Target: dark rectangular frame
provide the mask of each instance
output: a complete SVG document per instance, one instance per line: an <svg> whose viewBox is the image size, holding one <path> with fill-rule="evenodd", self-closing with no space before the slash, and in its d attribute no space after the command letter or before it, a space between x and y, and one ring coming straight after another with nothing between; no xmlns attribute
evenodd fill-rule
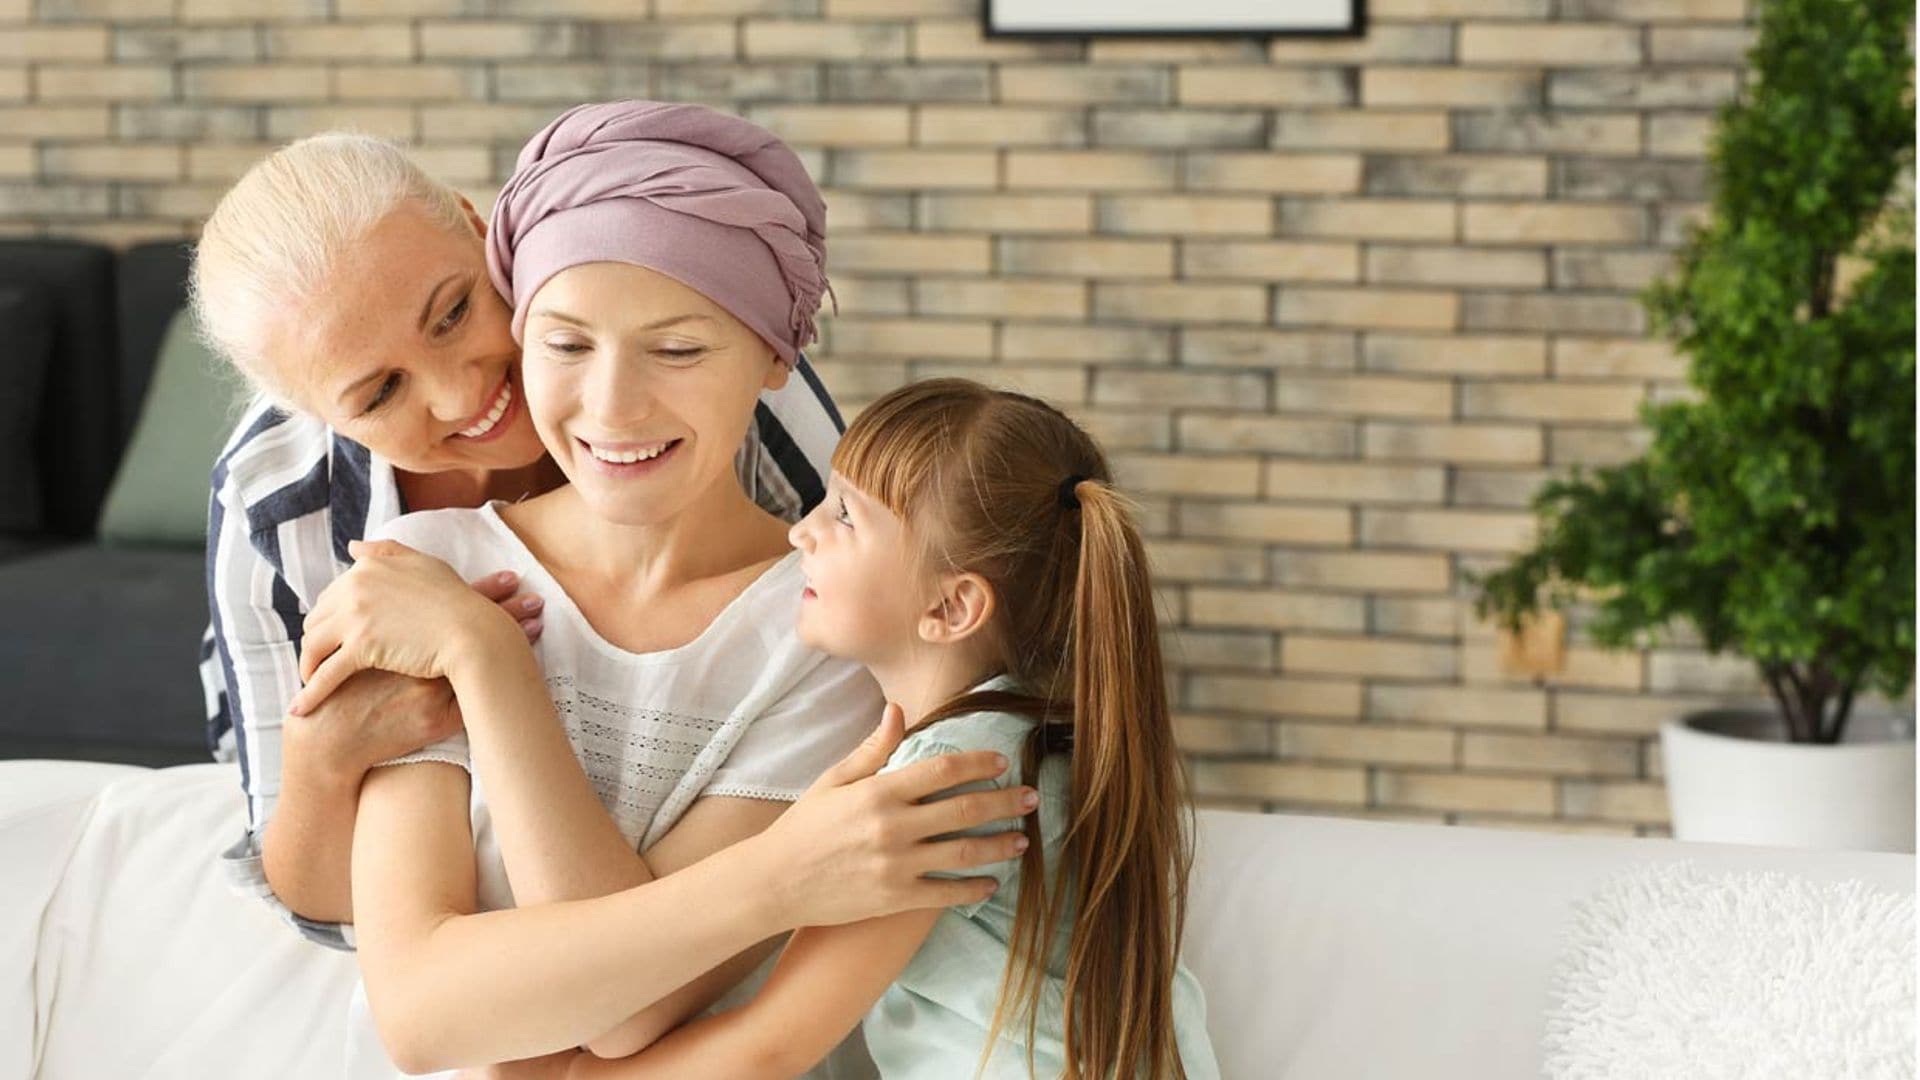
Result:
<svg viewBox="0 0 1920 1080"><path fill-rule="evenodd" d="M1367 25L1366 0L1351 0L1352 23L1344 28L1276 30L1271 28L1189 28L1185 29L1081 28L1062 30L1004 30L995 28L993 20L994 0L983 0L981 19L983 35L988 38L1019 39L1051 39L1093 37L1138 38L1250 37L1263 38L1357 38L1365 36Z"/></svg>

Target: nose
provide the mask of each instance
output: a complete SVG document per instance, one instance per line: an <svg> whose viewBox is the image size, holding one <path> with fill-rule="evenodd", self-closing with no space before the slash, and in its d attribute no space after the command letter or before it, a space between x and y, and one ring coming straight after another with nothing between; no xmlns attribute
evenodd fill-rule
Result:
<svg viewBox="0 0 1920 1080"><path fill-rule="evenodd" d="M420 380L426 384L429 408L436 419L448 423L462 423L473 419L478 412L487 408L491 403L489 396L496 388L491 375L479 365L468 364L456 367L450 364L443 367L438 377Z"/></svg>
<svg viewBox="0 0 1920 1080"><path fill-rule="evenodd" d="M818 511L817 507L814 512L806 515L799 521L790 527L787 537L791 546L805 553L811 553L813 546L810 525Z"/></svg>
<svg viewBox="0 0 1920 1080"><path fill-rule="evenodd" d="M593 357L593 368L583 388L583 410L594 423L601 426L605 435L625 434L652 413L654 404L643 364L625 359L617 353L609 351Z"/></svg>

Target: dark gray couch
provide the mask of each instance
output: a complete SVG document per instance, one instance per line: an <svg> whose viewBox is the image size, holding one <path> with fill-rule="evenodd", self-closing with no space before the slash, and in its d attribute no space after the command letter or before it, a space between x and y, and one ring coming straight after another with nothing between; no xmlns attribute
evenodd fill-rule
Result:
<svg viewBox="0 0 1920 1080"><path fill-rule="evenodd" d="M197 672L201 634L206 622L203 548L106 546L96 538L95 523L116 466L134 426L165 328L184 301L188 248L180 244L145 244L122 252L71 241L0 241L0 611L0 758L57 757L153 764L205 760L204 703Z"/></svg>

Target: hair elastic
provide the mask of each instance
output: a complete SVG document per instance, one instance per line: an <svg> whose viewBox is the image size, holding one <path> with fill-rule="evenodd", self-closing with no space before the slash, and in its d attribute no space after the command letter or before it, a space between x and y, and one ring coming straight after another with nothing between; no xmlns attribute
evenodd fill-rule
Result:
<svg viewBox="0 0 1920 1080"><path fill-rule="evenodd" d="M1060 486L1058 490L1059 503L1063 509L1076 510L1080 508L1081 504L1075 492L1076 485L1089 478L1083 475L1077 474L1068 477Z"/></svg>

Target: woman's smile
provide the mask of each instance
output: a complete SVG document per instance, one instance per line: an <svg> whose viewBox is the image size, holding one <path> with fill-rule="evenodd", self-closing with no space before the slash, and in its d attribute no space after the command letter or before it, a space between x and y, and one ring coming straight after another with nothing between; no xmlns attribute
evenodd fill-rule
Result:
<svg viewBox="0 0 1920 1080"><path fill-rule="evenodd" d="M451 437L467 442L485 443L501 437L512 425L522 410L519 394L515 392L510 372L503 380L490 400L487 408L472 419Z"/></svg>
<svg viewBox="0 0 1920 1080"><path fill-rule="evenodd" d="M590 442L576 437L577 444L585 450L595 472L605 476L624 479L650 475L662 469L678 457L677 452L685 440L679 438L644 443L624 442Z"/></svg>

